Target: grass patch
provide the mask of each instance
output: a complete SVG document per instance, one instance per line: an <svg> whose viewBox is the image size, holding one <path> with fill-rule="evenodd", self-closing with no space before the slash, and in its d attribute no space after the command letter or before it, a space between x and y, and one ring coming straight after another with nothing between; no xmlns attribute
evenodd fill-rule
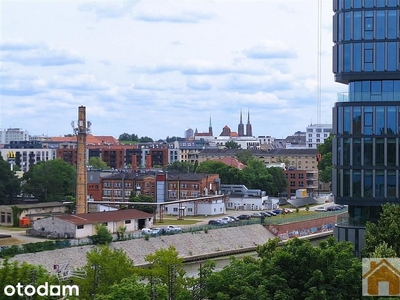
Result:
<svg viewBox="0 0 400 300"><path fill-rule="evenodd" d="M175 219L165 218L164 217L163 222L158 221L153 224L155 225L159 224L162 225L191 225L199 223L202 220L195 220L185 219L181 220Z"/></svg>
<svg viewBox="0 0 400 300"><path fill-rule="evenodd" d="M0 232L1 230L12 231L27 231L25 230L29 228L10 227L12 226L8 227L9 226L0 226Z"/></svg>
<svg viewBox="0 0 400 300"><path fill-rule="evenodd" d="M15 238L10 237L12 238L4 238L0 239L0 246L7 246L23 244L23 241Z"/></svg>

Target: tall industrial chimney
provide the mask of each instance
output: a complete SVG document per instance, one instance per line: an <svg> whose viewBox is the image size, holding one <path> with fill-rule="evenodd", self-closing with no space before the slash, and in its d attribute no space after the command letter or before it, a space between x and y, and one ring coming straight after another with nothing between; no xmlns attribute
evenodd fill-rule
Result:
<svg viewBox="0 0 400 300"><path fill-rule="evenodd" d="M87 213L87 177L86 154L86 136L90 126L90 122L88 122L88 127L86 124L86 109L84 106L80 106L78 112L78 126L74 129L77 136L77 174L76 197L76 213L78 214Z"/></svg>

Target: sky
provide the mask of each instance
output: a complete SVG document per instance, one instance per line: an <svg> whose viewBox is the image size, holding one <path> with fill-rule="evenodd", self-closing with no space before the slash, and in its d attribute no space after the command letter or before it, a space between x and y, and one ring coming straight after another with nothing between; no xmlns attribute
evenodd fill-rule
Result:
<svg viewBox="0 0 400 300"><path fill-rule="evenodd" d="M225 125L237 132L241 111L246 124L249 112L254 136L268 135L281 139L314 123L332 124L332 109L338 93L347 91L346 85L335 83L332 71L332 2L326 0L192 1L75 1L36 1L0 0L0 61L0 129L21 128L33 135L61 136L74 133L70 122L78 120L78 106L86 106L86 118L91 122L91 134L96 135L110 135L117 138L123 133L147 136L156 140L174 136L183 137L185 129L190 128L206 133L211 119L214 135L219 135ZM317 104L318 94L321 100L320 115ZM318 80L319 62L321 72Z"/></svg>

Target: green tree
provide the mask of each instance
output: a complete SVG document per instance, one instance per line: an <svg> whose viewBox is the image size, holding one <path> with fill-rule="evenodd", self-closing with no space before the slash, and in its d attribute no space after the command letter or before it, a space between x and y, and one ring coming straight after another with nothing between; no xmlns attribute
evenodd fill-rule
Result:
<svg viewBox="0 0 400 300"><path fill-rule="evenodd" d="M152 142L153 142L153 139L149 137L145 136L143 138L142 136L139 140L139 142L143 143Z"/></svg>
<svg viewBox="0 0 400 300"><path fill-rule="evenodd" d="M50 275L47 270L40 266L31 265L24 262L20 263L16 261L10 263L8 259L2 261L0 268L0 286L1 294L0 299L22 299L17 293L13 296L7 296L3 294L5 286L10 285L15 286L19 283L24 286L28 285L28 284L32 285L36 288L40 285L46 284L46 281L49 285L61 284L58 280L54 275ZM38 299L54 299L54 297L46 296L33 295L31 299L35 300Z"/></svg>
<svg viewBox="0 0 400 300"><path fill-rule="evenodd" d="M96 235L90 236L90 237L94 245L98 244L101 245L108 244L113 241L113 237L111 233L105 225L99 224L95 224Z"/></svg>
<svg viewBox="0 0 400 300"><path fill-rule="evenodd" d="M129 198L129 202L142 202L155 203L155 200L150 196L139 194L141 195L135 196L134 194L130 194L132 195ZM149 213L154 213L156 210L156 206L152 205L136 204L138 205L129 205L129 207L132 207L138 210L140 210Z"/></svg>
<svg viewBox="0 0 400 300"><path fill-rule="evenodd" d="M193 173L194 171L194 165L188 162L186 162L174 161L173 163L166 166L166 170L174 172L172 171L187 173Z"/></svg>
<svg viewBox="0 0 400 300"><path fill-rule="evenodd" d="M393 254L393 250L396 257L400 257L400 226L399 222L400 218L400 205L393 203L387 203L382 205L382 211L379 219L377 223L367 222L366 225L366 229L364 238L365 240L365 246L363 250L363 256L370 257L374 255L374 253L388 253ZM385 247L383 244L386 244L386 250Z"/></svg>
<svg viewBox="0 0 400 300"><path fill-rule="evenodd" d="M88 166L90 166L94 169L99 170L106 170L111 168L103 161L102 161L100 157L90 157L88 162Z"/></svg>
<svg viewBox="0 0 400 300"><path fill-rule="evenodd" d="M118 139L120 142L125 141L132 141L132 137L131 135L127 133L124 133L120 135Z"/></svg>
<svg viewBox="0 0 400 300"><path fill-rule="evenodd" d="M274 196L278 196L281 192L285 190L287 186L287 182L283 169L278 167L269 167L271 168L267 168L268 174L272 176L270 181L266 189L268 193L268 195Z"/></svg>
<svg viewBox="0 0 400 300"><path fill-rule="evenodd" d="M21 181L10 168L10 165L3 159L0 154L0 204L10 204L13 198L17 196L20 192L21 188Z"/></svg>
<svg viewBox="0 0 400 300"><path fill-rule="evenodd" d="M101 246L93 249L86 254L87 261L85 266L79 270L86 272L86 276L83 278L78 278L73 281L80 287L80 299L93 299L97 295L107 295L111 292L110 288L114 285L120 283L124 278L128 278L135 274L133 263L133 261L127 257L126 253L121 249L112 249L108 246ZM122 298L113 298L116 299L124 299Z"/></svg>
<svg viewBox="0 0 400 300"><path fill-rule="evenodd" d="M188 299L190 294L187 288L187 283L185 277L185 272L183 268L183 260L178 256L179 254L175 247L171 246L167 249L158 249L154 254L150 254L145 257L146 261L151 264L151 268L143 272L149 280L154 280L155 278L160 280L161 284L167 287L168 295L168 300L179 299Z"/></svg>
<svg viewBox="0 0 400 300"><path fill-rule="evenodd" d="M56 160L43 161L33 166L24 174L23 178L25 182L22 187L24 194L31 194L39 200L43 202L54 201L58 201L64 199L65 196L75 196L76 178L76 169L71 165L60 159L54 159Z"/></svg>
<svg viewBox="0 0 400 300"><path fill-rule="evenodd" d="M96 300L114 300L118 299L125 300L150 300L149 290L144 283L139 283L139 278L134 275L128 278L123 278L121 282L111 286L106 294L102 295L96 295ZM163 299L161 298L155 298L158 299Z"/></svg>
<svg viewBox="0 0 400 300"><path fill-rule="evenodd" d="M215 161L209 160L210 161L205 161L200 163L197 168L196 172L198 173L213 174L219 174L219 172L218 171L226 166L225 164L219 161Z"/></svg>
<svg viewBox="0 0 400 300"><path fill-rule="evenodd" d="M239 149L242 147L239 144L234 141L229 141L225 143L225 148L230 149Z"/></svg>
<svg viewBox="0 0 400 300"><path fill-rule="evenodd" d="M253 159L255 158L252 153L251 151L246 149L247 150L241 150L237 152L236 156L239 161L244 164L247 165L248 161Z"/></svg>
<svg viewBox="0 0 400 300"><path fill-rule="evenodd" d="M323 299L331 300L342 299L360 299L361 291L361 261L353 255L352 246L349 242L336 242L333 237L322 243L317 247L312 246L309 241L295 238L279 247L279 239L271 240L257 248L259 258L246 257L242 260L232 258L231 263L222 270L211 274L207 280L207 299L266 299L308 299L312 300Z"/></svg>
<svg viewBox="0 0 400 300"><path fill-rule="evenodd" d="M323 144L318 145L318 152L321 156L321 159L318 164L318 169L320 173L320 181L327 183L331 182L332 180L332 172L333 168L332 163L332 146L333 134L329 134L331 135L329 137L325 139Z"/></svg>

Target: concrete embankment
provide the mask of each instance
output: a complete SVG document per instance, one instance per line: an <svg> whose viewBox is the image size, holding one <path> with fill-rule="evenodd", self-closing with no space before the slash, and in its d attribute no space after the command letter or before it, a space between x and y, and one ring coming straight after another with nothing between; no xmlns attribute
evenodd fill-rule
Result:
<svg viewBox="0 0 400 300"><path fill-rule="evenodd" d="M200 259L205 259L213 257L238 253L246 249L251 249L255 250L256 245L264 244L268 239L276 237L270 231L260 224L228 228L209 230L207 234L203 231L195 233L187 233L156 237L151 237L148 241L144 239L136 239L127 241L111 243L111 248L122 248L136 265L146 265L145 256L154 252L159 249L174 246L181 257L197 257ZM69 267L76 268L84 266L86 262L86 253L96 246L90 245L86 245L50 251L22 254L15 256L9 260L13 261L26 262L30 264L41 265L52 273L54 264L69 264Z"/></svg>

